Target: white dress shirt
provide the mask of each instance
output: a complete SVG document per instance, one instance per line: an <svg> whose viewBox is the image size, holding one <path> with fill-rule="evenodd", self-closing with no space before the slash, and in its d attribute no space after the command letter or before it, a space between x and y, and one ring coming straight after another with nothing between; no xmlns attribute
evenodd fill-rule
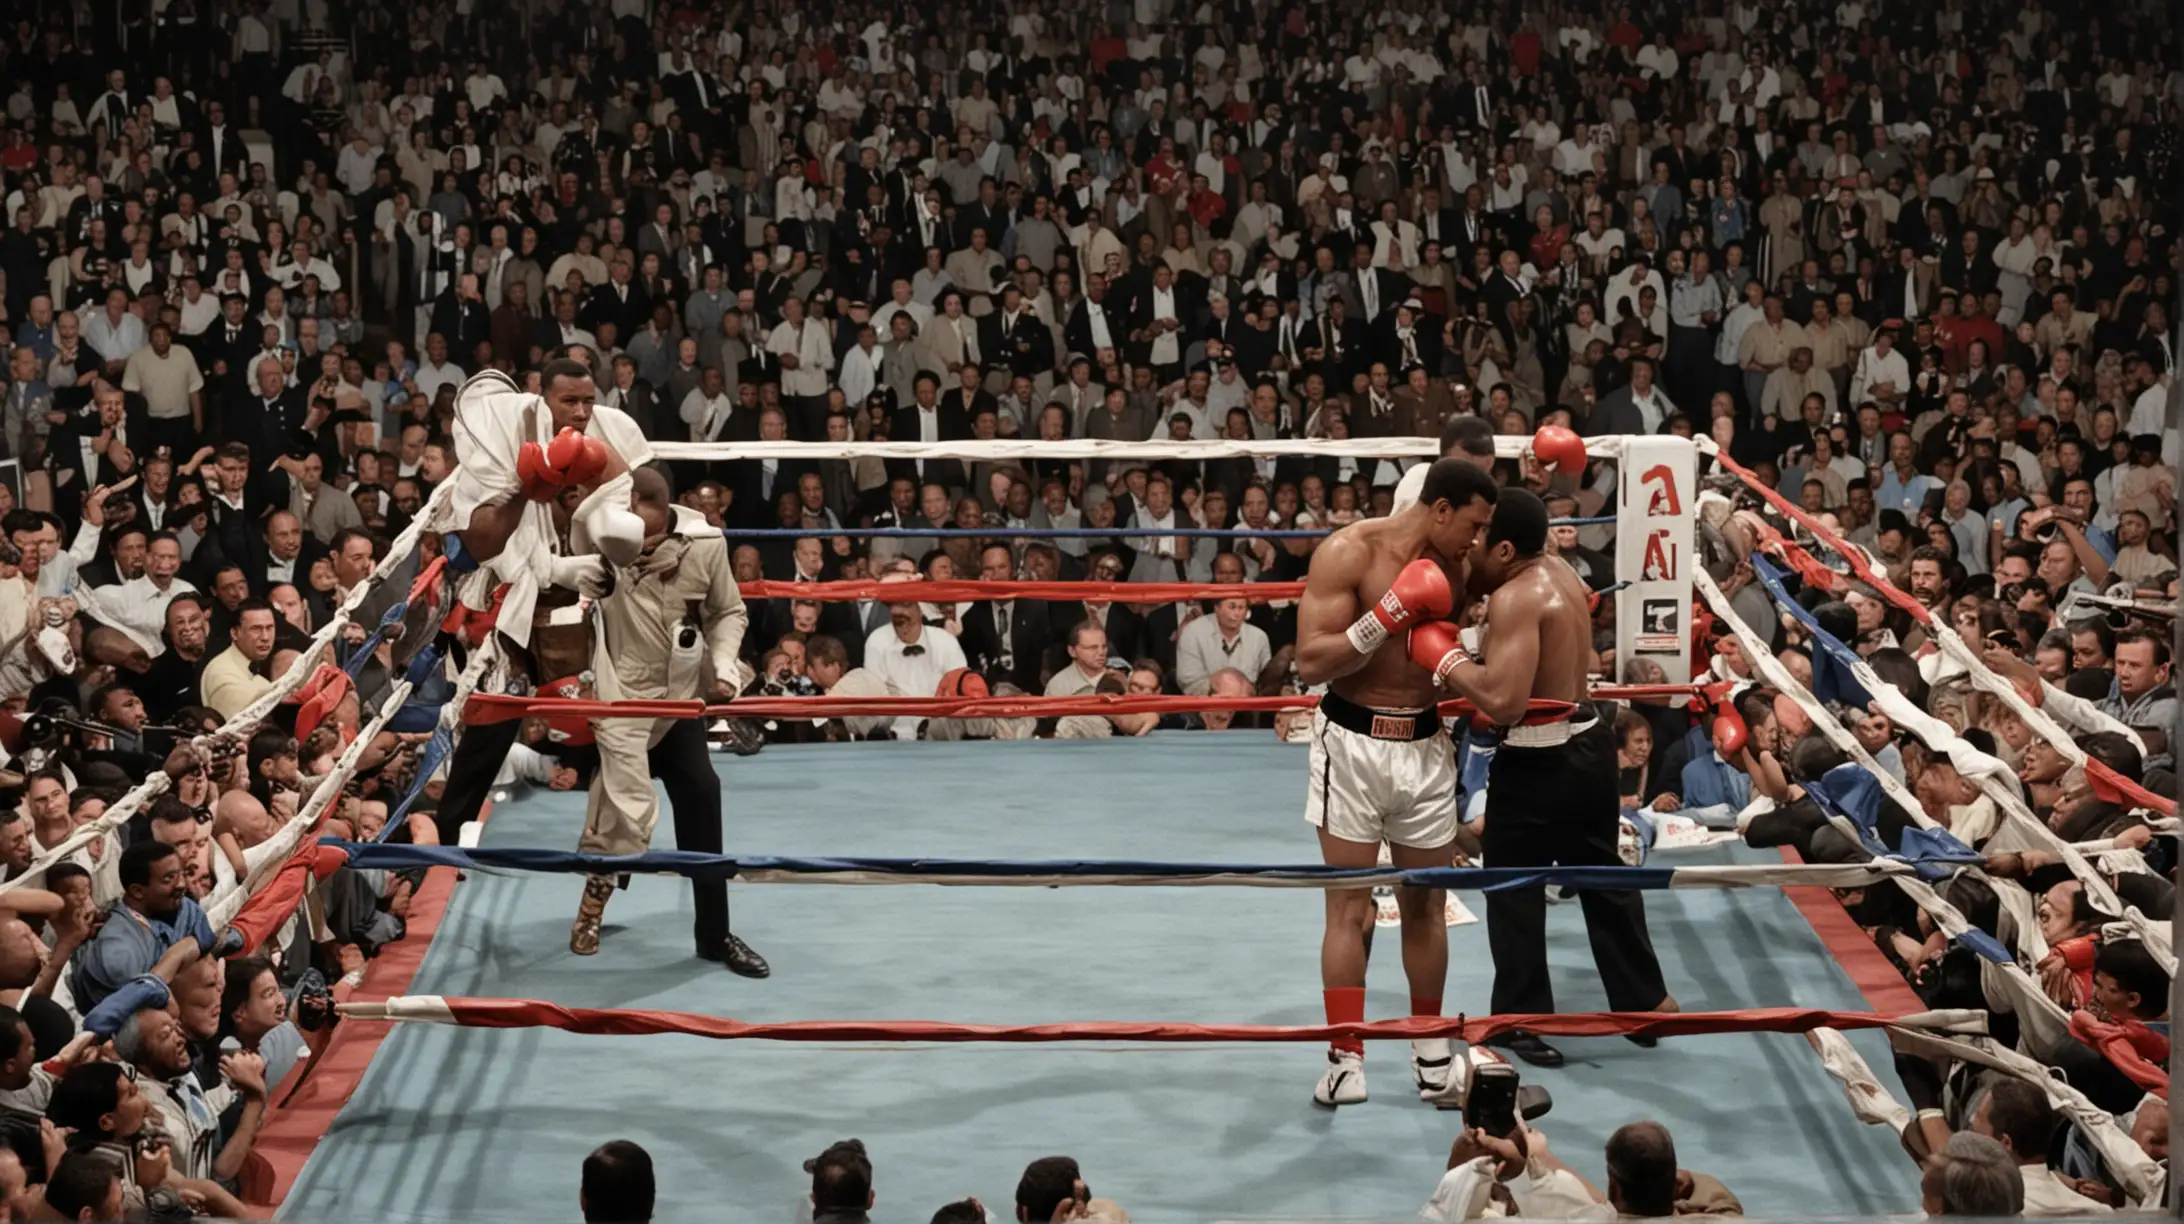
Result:
<svg viewBox="0 0 2184 1224"><path fill-rule="evenodd" d="M903 643L891 623L874 630L867 638L864 669L876 673L904 695L917 697L934 696L945 673L968 665L957 639L946 631L919 624L916 641ZM916 739L924 716L905 716L895 720L894 730L898 739Z"/></svg>

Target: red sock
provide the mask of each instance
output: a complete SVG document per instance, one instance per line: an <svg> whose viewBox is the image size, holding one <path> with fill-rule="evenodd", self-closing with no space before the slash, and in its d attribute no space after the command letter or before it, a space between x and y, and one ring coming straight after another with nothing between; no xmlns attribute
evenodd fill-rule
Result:
<svg viewBox="0 0 2184 1224"><path fill-rule="evenodd" d="M1415 1017L1440 1017L1443 1013L1443 1002L1440 997L1428 998L1412 995L1410 999L1410 1014Z"/></svg>
<svg viewBox="0 0 2184 1224"><path fill-rule="evenodd" d="M1365 989L1359 988L1327 988L1322 991L1327 1022L1331 1025L1363 1022L1365 1006ZM1362 1040L1355 1038L1337 1038L1331 1042L1332 1049L1353 1053L1362 1057L1364 1050Z"/></svg>

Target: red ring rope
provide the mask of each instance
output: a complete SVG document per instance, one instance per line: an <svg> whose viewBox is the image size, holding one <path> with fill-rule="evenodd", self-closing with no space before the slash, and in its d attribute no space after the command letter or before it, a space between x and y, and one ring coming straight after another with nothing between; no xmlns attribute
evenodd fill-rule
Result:
<svg viewBox="0 0 2184 1224"><path fill-rule="evenodd" d="M1920 1021L1920 1016L1889 1017L1874 1013L1792 1008L1757 1008L1715 1012L1511 1014L1470 1018L1421 1017L1330 1025L1293 1026L1151 1022L1078 1022L1009 1026L906 1020L813 1021L757 1023L669 1010L572 1008L540 1000L427 996L394 1002L394 1007L371 1003L342 1005L343 1015L359 1019L443 1020L432 1012L444 1007L447 1022L477 1028L552 1028L589 1035L687 1034L714 1039L816 1042L1050 1043L1091 1041L1149 1043L1319 1043L1341 1038L1378 1040L1459 1039L1475 1043L1515 1029L1555 1037L1674 1036L1754 1032L1800 1033L1820 1028L1867 1029Z"/></svg>
<svg viewBox="0 0 2184 1224"><path fill-rule="evenodd" d="M1219 711L1244 712L1307 709L1317 705L1317 696L1234 697L1159 695L1089 695L1074 697L746 697L729 704L708 705L697 701L599 701L474 693L463 711L466 724L485 724L532 716L556 720L626 717L661 718L728 717L810 719L862 716L946 718L1037 718ZM1598 687L1590 695L1601 700L1664 697L1707 699L1708 685L1640 685ZM1568 718L1577 708L1572 702L1537 699L1529 702L1525 722L1551 722ZM1446 717L1475 718L1478 711L1467 699L1442 702L1438 710Z"/></svg>
<svg viewBox="0 0 2184 1224"><path fill-rule="evenodd" d="M1259 583L1138 583L1091 581L975 581L971 580L887 582L872 580L804 583L764 580L737 584L745 599L799 599L833 602L873 599L883 602L965 602L981 600L1026 598L1056 601L1106 601L1136 604L1241 598L1255 602L1301 599L1305 586L1303 582Z"/></svg>

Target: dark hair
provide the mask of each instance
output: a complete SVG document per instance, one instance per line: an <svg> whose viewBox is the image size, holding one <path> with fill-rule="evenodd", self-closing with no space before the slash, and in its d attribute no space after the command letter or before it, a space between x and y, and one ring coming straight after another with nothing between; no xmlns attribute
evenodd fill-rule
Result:
<svg viewBox="0 0 2184 1224"><path fill-rule="evenodd" d="M2116 646L2135 643L2147 643L2153 648L2155 666L2164 666L2170 662L2170 647L2165 634L2138 627L2131 627L2115 633L2109 651L2112 658ZM2105 621L2093 621L2097 625L2106 628Z"/></svg>
<svg viewBox="0 0 2184 1224"><path fill-rule="evenodd" d="M154 865L170 857L179 857L175 847L155 840L131 842L122 853L118 867L119 878L123 888L149 885Z"/></svg>
<svg viewBox="0 0 2184 1224"><path fill-rule="evenodd" d="M275 970L271 960L262 956L231 962L226 967L218 1020L217 1034L223 1038L236 1032L233 1020L234 1013L249 1003L256 982L260 975Z"/></svg>
<svg viewBox="0 0 2184 1224"><path fill-rule="evenodd" d="M2145 771L2143 754L2131 740L2119 732L2097 732L2078 737L2076 742L2086 755L2098 761L2118 774L2135 783L2142 781Z"/></svg>
<svg viewBox="0 0 2184 1224"><path fill-rule="evenodd" d="M253 611L261 611L273 616L278 620L278 614L268 600L253 596L242 600L238 605L236 611L236 626L239 628L243 616Z"/></svg>
<svg viewBox="0 0 2184 1224"><path fill-rule="evenodd" d="M986 1218L981 1206L974 1200L969 1199L947 1204L937 1210L931 1218L930 1224L983 1224Z"/></svg>
<svg viewBox="0 0 2184 1224"><path fill-rule="evenodd" d="M2069 622L2066 626L2071 637L2081 634L2089 634L2095 637L2100 649L2100 654L2103 659L2113 658L2118 642L2125 640L2139 640L2136 636L2126 637L2117 633L2102 617L2095 616ZM2135 635L2136 631L2125 631Z"/></svg>
<svg viewBox="0 0 2184 1224"><path fill-rule="evenodd" d="M1485 542L1488 548L1505 541L1514 545L1515 555L1521 558L1538 555L1545 545L1550 518L1544 502L1536 495L1525 489L1511 488L1502 491L1494 506L1494 512L1486 533Z"/></svg>
<svg viewBox="0 0 2184 1224"><path fill-rule="evenodd" d="M11 1060L20 1052L24 1042L29 1039L23 1035L27 1032L27 1024L20 1012L11 1007L0 1006L0 1062Z"/></svg>
<svg viewBox="0 0 2184 1224"><path fill-rule="evenodd" d="M1628 1214L1649 1217L1666 1217L1675 1215L1677 1168L1674 1142L1666 1128L1656 1122L1645 1121L1624 1125L1611 1135L1604 1150L1609 1184L1619 1192L1619 1209Z"/></svg>
<svg viewBox="0 0 2184 1224"><path fill-rule="evenodd" d="M1453 457L1456 451L1483 458L1492 458L1495 454L1495 436L1491 425L1480 416L1460 415L1448 419L1440 434L1441 456Z"/></svg>
<svg viewBox="0 0 2184 1224"><path fill-rule="evenodd" d="M2150 1020L2165 1012L2171 978L2140 942L2132 938L2101 943L2097 949L2094 970L2095 974L2111 977L2121 991L2139 996L2140 1004L2134 1011L2136 1018Z"/></svg>
<svg viewBox="0 0 2184 1224"><path fill-rule="evenodd" d="M1987 1087L1987 1107L1988 1125L1995 1138L2008 1143L2017 1159L2045 1159L2056 1125L2055 1116L2044 1089L2013 1077L1996 1076Z"/></svg>
<svg viewBox="0 0 2184 1224"><path fill-rule="evenodd" d="M118 1173L113 1162L102 1154L81 1150L67 1152L45 1183L44 1196L46 1204L67 1220L83 1219L83 1212L102 1213L106 1208Z"/></svg>
<svg viewBox="0 0 2184 1224"><path fill-rule="evenodd" d="M817 1157L807 1163L807 1169L812 1175L812 1201L815 1212L836 1208L863 1211L869 1206L871 1199L871 1162L860 1140L851 1139L834 1143Z"/></svg>
<svg viewBox="0 0 2184 1224"><path fill-rule="evenodd" d="M639 1224L652 1218L656 1191L653 1164L647 1150L628 1140L613 1140L595 1149L583 1160L580 1186L586 1224Z"/></svg>
<svg viewBox="0 0 2184 1224"><path fill-rule="evenodd" d="M541 369L539 385L543 388L549 386L556 378L574 378L589 379L592 375L591 370L582 363L566 357L560 357L547 361Z"/></svg>
<svg viewBox="0 0 2184 1224"><path fill-rule="evenodd" d="M119 1062L95 1061L72 1066L52 1087L45 1114L58 1127L74 1130L76 1141L88 1145L109 1137L102 1128L101 1117L115 1110L119 1102L119 1083L124 1073Z"/></svg>
<svg viewBox="0 0 2184 1224"><path fill-rule="evenodd" d="M90 879L90 871L76 862L64 862L55 864L45 871L45 883L48 891L58 892L61 887L77 879ZM4 1059L5 1055L0 1055L0 1059Z"/></svg>
<svg viewBox="0 0 2184 1224"><path fill-rule="evenodd" d="M1065 1156L1049 1156L1032 1161L1021 1176L1015 1192L1015 1204L1032 1220L1051 1220L1055 1209L1063 1200L1077 1198L1076 1184L1081 1178L1080 1168L1073 1158Z"/></svg>
<svg viewBox="0 0 2184 1224"><path fill-rule="evenodd" d="M824 633L812 635L806 642L807 664L823 662L834 666L846 666L849 660L845 645L835 636Z"/></svg>
<svg viewBox="0 0 2184 1224"><path fill-rule="evenodd" d="M1487 472L1464 460L1444 458L1434 462L1429 469L1419 501L1428 507L1444 500L1455 508L1464 508L1477 499L1490 507L1495 506L1501 491Z"/></svg>

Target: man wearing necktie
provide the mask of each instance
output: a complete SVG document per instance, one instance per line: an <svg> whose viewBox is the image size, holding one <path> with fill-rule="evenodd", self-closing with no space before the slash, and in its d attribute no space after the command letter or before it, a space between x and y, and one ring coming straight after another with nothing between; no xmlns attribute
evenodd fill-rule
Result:
<svg viewBox="0 0 2184 1224"><path fill-rule="evenodd" d="M1048 606L1044 601L1011 598L983 601L973 604L963 617L963 646L974 668L994 681L1007 680L1029 691L1036 691L1041 660L1052 637ZM981 552L979 579L988 582L1007 582L1016 576L1013 556L1008 546L994 543Z"/></svg>

